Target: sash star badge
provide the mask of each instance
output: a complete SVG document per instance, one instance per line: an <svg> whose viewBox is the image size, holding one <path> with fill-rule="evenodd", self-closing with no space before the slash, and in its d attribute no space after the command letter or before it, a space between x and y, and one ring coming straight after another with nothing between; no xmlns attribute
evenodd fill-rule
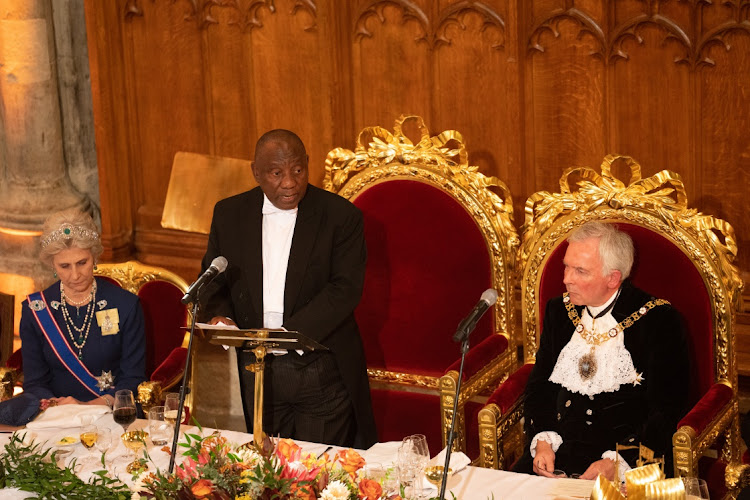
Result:
<svg viewBox="0 0 750 500"><path fill-rule="evenodd" d="M113 387L114 378L111 371L102 371L102 374L98 377L94 377L97 381L97 385L100 391L103 392Z"/></svg>

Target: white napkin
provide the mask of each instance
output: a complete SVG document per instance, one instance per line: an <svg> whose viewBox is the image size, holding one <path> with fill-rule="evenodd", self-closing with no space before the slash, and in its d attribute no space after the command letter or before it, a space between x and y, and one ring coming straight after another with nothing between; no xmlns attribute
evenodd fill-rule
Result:
<svg viewBox="0 0 750 500"><path fill-rule="evenodd" d="M453 451L450 457L450 462L449 466L452 471L453 476L468 466L472 461L463 452ZM429 461L428 466L436 466L434 465L444 466L447 447L446 447L437 455ZM423 490L437 490L438 488L432 484L425 478L423 478Z"/></svg>
<svg viewBox="0 0 750 500"><path fill-rule="evenodd" d="M25 426L29 429L64 428L79 427L81 424L81 417L85 415L92 416L94 421L101 416L111 411L107 405L82 405L70 404L50 407L45 410L31 422Z"/></svg>
<svg viewBox="0 0 750 500"><path fill-rule="evenodd" d="M396 463L399 448L402 444L402 441L392 441L390 442L384 442L375 444L363 453L363 457L367 463L379 463L385 467L389 467Z"/></svg>

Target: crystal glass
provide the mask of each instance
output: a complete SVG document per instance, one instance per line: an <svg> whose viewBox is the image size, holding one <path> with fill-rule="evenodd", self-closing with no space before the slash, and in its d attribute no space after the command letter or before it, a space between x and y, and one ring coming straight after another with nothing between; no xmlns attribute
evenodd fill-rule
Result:
<svg viewBox="0 0 750 500"><path fill-rule="evenodd" d="M683 477L683 482L684 482L687 500L710 500L706 481L702 479Z"/></svg>
<svg viewBox="0 0 750 500"><path fill-rule="evenodd" d="M169 423L174 426L176 423L179 405L179 393L167 393L165 397L164 409L165 415L165 420Z"/></svg>
<svg viewBox="0 0 750 500"><path fill-rule="evenodd" d="M165 406L155 406L150 408L148 415L149 425L149 430L152 442L155 445L166 445L170 440L173 433L173 427L169 422L165 420Z"/></svg>
<svg viewBox="0 0 750 500"><path fill-rule="evenodd" d="M411 496L415 498L422 498L422 493L423 487L422 480L425 470L430 458L429 450L425 435L421 434L416 434L405 437L402 442L401 449L401 454L402 460L409 464L405 469L408 475L412 477L412 487Z"/></svg>
<svg viewBox="0 0 750 500"><path fill-rule="evenodd" d="M120 390L115 393L115 398L113 406L113 414L114 420L117 424L122 425L124 430L127 431L128 427L135 421L137 413L133 394L131 390Z"/></svg>
<svg viewBox="0 0 750 500"><path fill-rule="evenodd" d="M96 426L92 425L87 425L81 429L79 437L81 442L87 450L91 450L97 442L98 438L98 430Z"/></svg>
<svg viewBox="0 0 750 500"><path fill-rule="evenodd" d="M143 470L144 468L137 456L137 453L146 447L146 442L145 441L149 434L142 430L133 430L131 431L127 431L120 436L123 443L134 455L134 461L129 464L126 468L126 471L131 474L134 474Z"/></svg>

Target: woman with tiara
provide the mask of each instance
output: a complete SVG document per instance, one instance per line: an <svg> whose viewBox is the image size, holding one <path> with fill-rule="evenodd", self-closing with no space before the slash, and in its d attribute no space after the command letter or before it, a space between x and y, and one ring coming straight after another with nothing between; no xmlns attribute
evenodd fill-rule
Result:
<svg viewBox="0 0 750 500"><path fill-rule="evenodd" d="M115 391L122 389L137 391L138 384L145 380L145 338L143 313L137 296L103 279L93 277L97 259L103 250L95 224L88 214L75 210L67 210L53 215L46 221L41 239L40 260L49 266L57 281L47 289L32 294L23 302L20 329L23 363L24 391L50 404L105 404L112 406Z"/></svg>

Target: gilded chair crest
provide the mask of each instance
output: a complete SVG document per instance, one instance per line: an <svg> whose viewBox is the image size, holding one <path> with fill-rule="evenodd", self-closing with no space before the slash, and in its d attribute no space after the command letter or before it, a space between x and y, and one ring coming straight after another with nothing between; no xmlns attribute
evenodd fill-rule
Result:
<svg viewBox="0 0 750 500"><path fill-rule="evenodd" d="M585 166L566 169L560 178L560 193L539 192L530 196L526 203L519 262L521 272L523 343L527 372L536 355L544 307L547 300L562 292L562 249L568 234L582 223L593 220L614 222L633 235L637 247L636 268L639 260L648 271L637 273L632 279L651 281L643 288L656 295L664 294L687 319L695 372L701 372L691 382L691 404L709 399L715 402L712 414L698 416L697 406L685 416L673 438L675 475L697 475L697 460L721 437L725 438L720 457L726 465L727 479L738 463L738 437L737 370L735 361L733 329L744 283L734 262L738 251L733 227L725 221L689 208L686 191L679 174L665 169L644 180L639 163L627 156L607 155L598 172ZM488 406L480 412L480 438L485 466L502 466L504 432L520 418L521 406L514 392L501 387L490 400L503 403ZM648 245L657 241L676 256L688 263L680 270L692 275L692 289L679 293L681 274L678 264L667 263L672 269L670 278L658 279L660 255L650 255ZM702 312L679 307L680 294L685 302L700 294L708 304ZM626 183L615 176L612 169L616 164L630 169L630 180ZM703 429L695 423L700 421L710 421ZM638 256L639 237L642 250Z"/></svg>
<svg viewBox="0 0 750 500"><path fill-rule="evenodd" d="M503 346L492 361L476 368L465 377L459 401L460 409L457 429L463 429L463 405L508 371L516 363L514 321L513 273L519 240L512 223L513 213L511 196L505 184L496 178L485 176L468 163L468 153L461 134L453 129L432 136L419 116L401 116L396 122L392 133L381 127L367 127L360 132L354 151L336 147L326 158L325 188L350 200L365 213L365 232L368 244L368 271L372 261L384 258L373 228L375 224L391 227L395 225L416 228L435 227L433 243L400 249L400 253L389 254L387 259L406 260L406 254L421 255L428 259L445 249L447 255L460 255L460 242L451 239L451 234L440 234L439 211L430 212L435 197L446 198L454 210L456 206L472 228L462 228L479 234L488 274L486 284L495 288L499 296L492 318L494 337L503 337ZM443 437L452 417L453 396L458 375L457 368L446 372L446 367L460 356L460 350L449 339L459 321L468 311L468 307L454 315L455 324L443 324L429 332L417 332L410 328L400 334L387 327L380 329L357 318L365 343L371 387L375 390L384 389L440 398L441 415L438 431ZM412 366L405 357L395 361L387 358L399 346L387 344L390 337L400 335L418 337L423 334L437 353L436 359L452 356L443 366ZM406 209L391 218L392 205L410 196L420 199L419 211ZM431 270L432 277L412 276L418 287L456 264L443 261ZM408 194L382 193L385 186L413 185ZM396 300L384 298L383 310L398 316ZM421 137L414 143L404 132L405 126L415 126ZM483 289L456 292L461 295L471 294L467 301L472 305ZM387 352L374 365L368 348ZM418 302L419 289L402 291L400 297L417 297L409 302ZM435 314L427 306L412 312L415 316ZM375 300L369 291L366 277L363 302ZM458 448L465 449L464 435L459 431ZM390 289L399 288L399 277L394 276ZM473 273L471 262L463 262L466 269ZM370 305L361 303L357 313ZM378 402L374 400L377 419Z"/></svg>

